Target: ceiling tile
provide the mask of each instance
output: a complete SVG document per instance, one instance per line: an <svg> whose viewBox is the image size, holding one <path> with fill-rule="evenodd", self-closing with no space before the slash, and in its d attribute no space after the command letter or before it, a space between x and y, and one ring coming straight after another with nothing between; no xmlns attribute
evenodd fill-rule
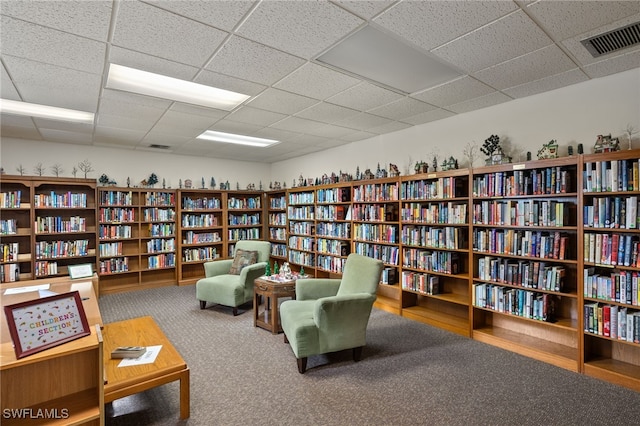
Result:
<svg viewBox="0 0 640 426"><path fill-rule="evenodd" d="M370 130L375 133L384 134L402 130L413 126L407 123L396 121L394 121L380 126L373 127Z"/></svg>
<svg viewBox="0 0 640 426"><path fill-rule="evenodd" d="M131 146L136 144L144 137L146 132L98 126L97 125L94 134L94 142L98 142L107 144Z"/></svg>
<svg viewBox="0 0 640 426"><path fill-rule="evenodd" d="M2 1L1 14L10 16L55 29L101 41L107 41L113 1L109 0L93 0L89 2L84 0L49 1L44 8L42 2L26 0Z"/></svg>
<svg viewBox="0 0 640 426"><path fill-rule="evenodd" d="M278 122L269 127L286 130L294 132L307 133L311 133L314 129L318 129L323 124L314 121L298 117L290 116L285 119Z"/></svg>
<svg viewBox="0 0 640 426"><path fill-rule="evenodd" d="M321 102L306 109L295 115L298 117L304 118L320 122L333 123L344 119L348 117L356 115L360 113L359 111L336 105L325 102Z"/></svg>
<svg viewBox="0 0 640 426"><path fill-rule="evenodd" d="M168 134L173 134L196 137L219 120L217 117L207 117L200 115L187 114L185 113L173 110L169 110L164 114L153 128L153 132L165 132Z"/></svg>
<svg viewBox="0 0 640 426"><path fill-rule="evenodd" d="M105 114L117 116L134 117L144 121L156 121L161 117L171 104L169 101L159 99L130 93L110 90L105 89L102 97L100 101L99 110L101 114Z"/></svg>
<svg viewBox="0 0 640 426"><path fill-rule="evenodd" d="M365 113L361 113L359 114L339 121L334 124L338 125L359 130L370 131L372 128L384 125L389 123L393 120L371 114Z"/></svg>
<svg viewBox="0 0 640 426"><path fill-rule="evenodd" d="M345 135L353 133L353 129L334 125L321 123L319 126L311 128L306 130L306 134L307 133L318 136L330 138L339 138Z"/></svg>
<svg viewBox="0 0 640 426"><path fill-rule="evenodd" d="M237 121L245 123L254 123L258 125L268 126L287 117L286 115L246 106L244 106L239 108L227 116L227 120Z"/></svg>
<svg viewBox="0 0 640 426"><path fill-rule="evenodd" d="M526 10L547 32L554 40L560 41L606 25L626 17L631 14L640 13L640 2L636 1L581 1L578 8L572 2L560 1L538 1L527 6Z"/></svg>
<svg viewBox="0 0 640 426"><path fill-rule="evenodd" d="M411 95L411 97L421 100L430 104L442 107L448 105L450 105L481 96L494 92L494 89L479 81L469 76L465 76L451 82Z"/></svg>
<svg viewBox="0 0 640 426"><path fill-rule="evenodd" d="M91 133L80 133L73 131L69 131L53 129L44 129L40 128L40 133L45 140L53 142L66 143L89 145L93 144L93 138ZM65 172L63 169L63 173Z"/></svg>
<svg viewBox="0 0 640 426"><path fill-rule="evenodd" d="M42 137L38 131L35 126L24 127L22 126L15 126L5 122L5 119L3 115L2 122L2 127L1 129L2 137L8 138L11 137L27 139L36 140L42 140Z"/></svg>
<svg viewBox="0 0 640 426"><path fill-rule="evenodd" d="M91 134L93 130L93 124L85 123L80 123L57 120L46 119L42 118L33 118L35 124L39 130L44 129L48 129L78 132L84 134Z"/></svg>
<svg viewBox="0 0 640 426"><path fill-rule="evenodd" d="M281 141L292 141L299 137L300 133L296 132L292 132L284 130L271 127L266 127L253 133L253 136Z"/></svg>
<svg viewBox="0 0 640 426"><path fill-rule="evenodd" d="M109 63L116 64L149 72L189 81L192 80L199 70L198 68L146 54L123 48L116 46L112 46L109 52Z"/></svg>
<svg viewBox="0 0 640 426"><path fill-rule="evenodd" d="M199 67L203 65L227 36L228 33L140 2L126 1L120 3L113 39L113 45L161 57L178 62Z"/></svg>
<svg viewBox="0 0 640 426"><path fill-rule="evenodd" d="M369 113L400 121L403 118L411 116L431 110L437 108L419 100L406 97L401 99L379 107L366 111Z"/></svg>
<svg viewBox="0 0 640 426"><path fill-rule="evenodd" d="M19 95L4 66L4 64L0 63L0 98L4 99L17 100L21 100Z"/></svg>
<svg viewBox="0 0 640 426"><path fill-rule="evenodd" d="M473 76L479 80L499 90L537 80L575 68L576 64L559 48L554 44L516 58L477 72Z"/></svg>
<svg viewBox="0 0 640 426"><path fill-rule="evenodd" d="M8 17L1 16L0 36L2 40L2 55L10 55L59 66L97 74L101 74L103 70L106 47L105 43L92 40ZM11 36L18 33L19 37Z"/></svg>
<svg viewBox="0 0 640 426"><path fill-rule="evenodd" d="M432 49L491 22L515 10L517 6L512 2L502 1L405 1L399 3L374 19L375 23L427 50Z"/></svg>
<svg viewBox="0 0 640 426"><path fill-rule="evenodd" d="M610 58L606 61L602 61L587 65L583 68L586 74L591 78L596 78L637 68L640 63L640 50L636 50L632 52Z"/></svg>
<svg viewBox="0 0 640 426"><path fill-rule="evenodd" d="M360 80L317 64L311 63L307 63L274 85L274 87L313 98L323 100L359 83Z"/></svg>
<svg viewBox="0 0 640 426"><path fill-rule="evenodd" d="M201 70L200 72L193 81L202 84L247 95L254 96L265 90L267 86L255 83L237 78L206 70Z"/></svg>
<svg viewBox="0 0 640 426"><path fill-rule="evenodd" d="M144 0L144 2L165 9L194 20L226 31L231 31L252 6L254 2L248 1L233 1L219 0L215 1L205 0L190 0L186 1L164 0Z"/></svg>
<svg viewBox="0 0 640 426"><path fill-rule="evenodd" d="M450 117L457 114L443 109L436 109L424 113L418 114L414 116L408 117L403 119L403 121L414 125L417 125L435 121Z"/></svg>
<svg viewBox="0 0 640 426"><path fill-rule="evenodd" d="M179 112L184 114L200 116L206 117L212 120L216 121L224 118L229 115L228 111L221 110L194 105L177 102L174 102L168 110L174 112Z"/></svg>
<svg viewBox="0 0 640 426"><path fill-rule="evenodd" d="M269 86L273 84L303 64L304 60L255 42L238 37L231 37L217 53L213 59L206 65L206 69Z"/></svg>
<svg viewBox="0 0 640 426"><path fill-rule="evenodd" d="M328 102L358 110L363 111L377 107L402 98L404 96L395 92L388 90L367 82L363 82L358 85L350 88L342 92L327 99Z"/></svg>
<svg viewBox="0 0 640 426"><path fill-rule="evenodd" d="M261 2L237 30L238 34L280 50L308 59L312 58L355 29L365 21L328 2L284 1Z"/></svg>
<svg viewBox="0 0 640 426"><path fill-rule="evenodd" d="M224 132L237 134L242 135L253 136L256 132L264 127L264 126L247 123L243 123L224 119L217 122L212 126L208 129Z"/></svg>
<svg viewBox="0 0 640 426"><path fill-rule="evenodd" d="M106 127L117 127L130 130L135 130L148 132L155 124L155 120L153 121L143 120L138 117L119 115L118 116L101 113L97 118L97 124Z"/></svg>
<svg viewBox="0 0 640 426"><path fill-rule="evenodd" d="M396 2L395 0L377 0L371 1L359 0L355 1L345 0L334 0L333 2L347 9L358 16L366 20L368 20L372 18L388 7Z"/></svg>
<svg viewBox="0 0 640 426"><path fill-rule="evenodd" d="M508 60L532 51L539 49L552 43L548 36L523 12L519 11L511 14L442 46L432 52L442 59L468 72L474 72Z"/></svg>
<svg viewBox="0 0 640 426"><path fill-rule="evenodd" d="M294 114L317 103L317 100L276 89L268 89L249 102L249 105L253 107L269 110L285 114Z"/></svg>
<svg viewBox="0 0 640 426"><path fill-rule="evenodd" d="M490 94L474 99L449 106L447 106L447 109L459 114L462 113L484 108L506 102L512 99L504 94L499 92L495 92Z"/></svg>
<svg viewBox="0 0 640 426"><path fill-rule="evenodd" d="M585 81L588 79L584 72L578 69L574 69L569 71L543 78L539 80L530 82L503 90L504 93L514 98L521 98L556 89Z"/></svg>
<svg viewBox="0 0 640 426"><path fill-rule="evenodd" d="M351 142L353 142L370 138L376 136L376 134L364 131L357 131L343 136L339 139L346 141Z"/></svg>
<svg viewBox="0 0 640 426"><path fill-rule="evenodd" d="M184 145L188 142L194 138L175 135L169 135L164 132L160 132L150 131L139 143L139 145L149 145L153 144L164 145L169 146L173 148Z"/></svg>

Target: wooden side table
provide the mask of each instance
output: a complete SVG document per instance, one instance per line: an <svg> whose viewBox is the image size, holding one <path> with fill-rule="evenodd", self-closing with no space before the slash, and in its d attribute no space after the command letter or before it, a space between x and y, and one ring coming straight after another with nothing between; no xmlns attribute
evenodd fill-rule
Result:
<svg viewBox="0 0 640 426"><path fill-rule="evenodd" d="M272 334L277 334L282 331L280 324L278 310L278 299L285 297L295 298L295 280L281 282L273 281L262 278L259 278L254 281L254 299L253 303L254 319L254 326L266 329L272 332ZM264 311L259 312L259 296L264 296Z"/></svg>

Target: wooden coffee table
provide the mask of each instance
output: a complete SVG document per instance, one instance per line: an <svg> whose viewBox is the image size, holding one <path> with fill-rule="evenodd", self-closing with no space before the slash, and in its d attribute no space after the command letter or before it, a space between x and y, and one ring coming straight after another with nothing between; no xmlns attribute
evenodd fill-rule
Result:
<svg viewBox="0 0 640 426"><path fill-rule="evenodd" d="M103 330L103 340L105 373L104 398L105 403L150 389L173 381L180 380L180 419L190 418L190 378L188 366L174 347L151 317L147 316L128 320L106 324ZM111 359L110 354L118 346L154 346L163 345L154 363L123 367L117 367L122 359Z"/></svg>
<svg viewBox="0 0 640 426"><path fill-rule="evenodd" d="M254 280L254 302L253 306L254 316L254 326L266 329L272 332L272 334L277 334L282 331L279 319L278 308L278 299L284 297L295 298L295 280L280 282L268 280L262 277ZM264 308L264 312L259 312L259 296L265 296Z"/></svg>

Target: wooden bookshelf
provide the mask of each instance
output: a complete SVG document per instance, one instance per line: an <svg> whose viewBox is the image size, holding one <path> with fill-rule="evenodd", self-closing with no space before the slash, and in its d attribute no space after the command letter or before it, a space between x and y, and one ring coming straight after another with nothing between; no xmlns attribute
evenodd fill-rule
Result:
<svg viewBox="0 0 640 426"><path fill-rule="evenodd" d="M32 247L33 229L34 222L32 206L33 200L33 188L32 181L19 176L9 176L3 175L1 181L0 206L0 282L9 282L19 280L34 279Z"/></svg>
<svg viewBox="0 0 640 426"><path fill-rule="evenodd" d="M401 208L401 270L400 283L402 290L402 315L406 317L446 329L468 337L471 333L470 322L470 266L469 171L465 169L421 174L402 177L400 190Z"/></svg>
<svg viewBox="0 0 640 426"><path fill-rule="evenodd" d="M192 284L204 276L203 263L225 257L227 253L225 236L226 232L226 192L221 190L209 190L205 189L195 190L183 189L178 192L179 205L178 214L179 233L178 250L180 256L178 270L178 285Z"/></svg>
<svg viewBox="0 0 640 426"><path fill-rule="evenodd" d="M271 244L271 263L276 262L281 263L288 260L287 249L287 197L286 190L272 190L265 193L266 207L266 215L267 225L266 238Z"/></svg>
<svg viewBox="0 0 640 426"><path fill-rule="evenodd" d="M307 275L315 276L316 259L315 244L315 187L299 187L287 190L287 215L288 243L287 248L288 260L293 270L299 271L302 267Z"/></svg>
<svg viewBox="0 0 640 426"><path fill-rule="evenodd" d="M264 240L264 203L263 201L264 195L263 191L243 190L229 191L226 193L227 201L227 255L224 257L233 257L236 242L240 240Z"/></svg>
<svg viewBox="0 0 640 426"><path fill-rule="evenodd" d="M640 205L640 149L582 156L580 166L580 183L582 238L580 255L583 261L579 280L581 285L580 304L583 308L580 325L582 344L581 362L583 373L640 391L640 301L638 295L640 280L640 262L638 253L640 244L640 221L638 217Z"/></svg>
<svg viewBox="0 0 640 426"><path fill-rule="evenodd" d="M471 179L472 209L471 213L472 229L472 338L579 372L578 297L578 218L577 179L578 157L562 158L492 166L473 169Z"/></svg>
<svg viewBox="0 0 640 426"><path fill-rule="evenodd" d="M351 183L339 183L316 187L315 224L316 277L324 277L333 278L341 276L348 254L352 251L351 218L351 202L352 190Z"/></svg>

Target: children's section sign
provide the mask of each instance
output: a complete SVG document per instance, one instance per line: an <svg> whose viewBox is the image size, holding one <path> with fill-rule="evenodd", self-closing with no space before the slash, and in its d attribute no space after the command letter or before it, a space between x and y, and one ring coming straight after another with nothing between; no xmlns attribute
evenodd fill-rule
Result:
<svg viewBox="0 0 640 426"><path fill-rule="evenodd" d="M90 331L80 296L78 290L68 293L60 294L18 303L4 307L9 329L14 345L16 357L21 358L70 341L89 335Z"/></svg>

